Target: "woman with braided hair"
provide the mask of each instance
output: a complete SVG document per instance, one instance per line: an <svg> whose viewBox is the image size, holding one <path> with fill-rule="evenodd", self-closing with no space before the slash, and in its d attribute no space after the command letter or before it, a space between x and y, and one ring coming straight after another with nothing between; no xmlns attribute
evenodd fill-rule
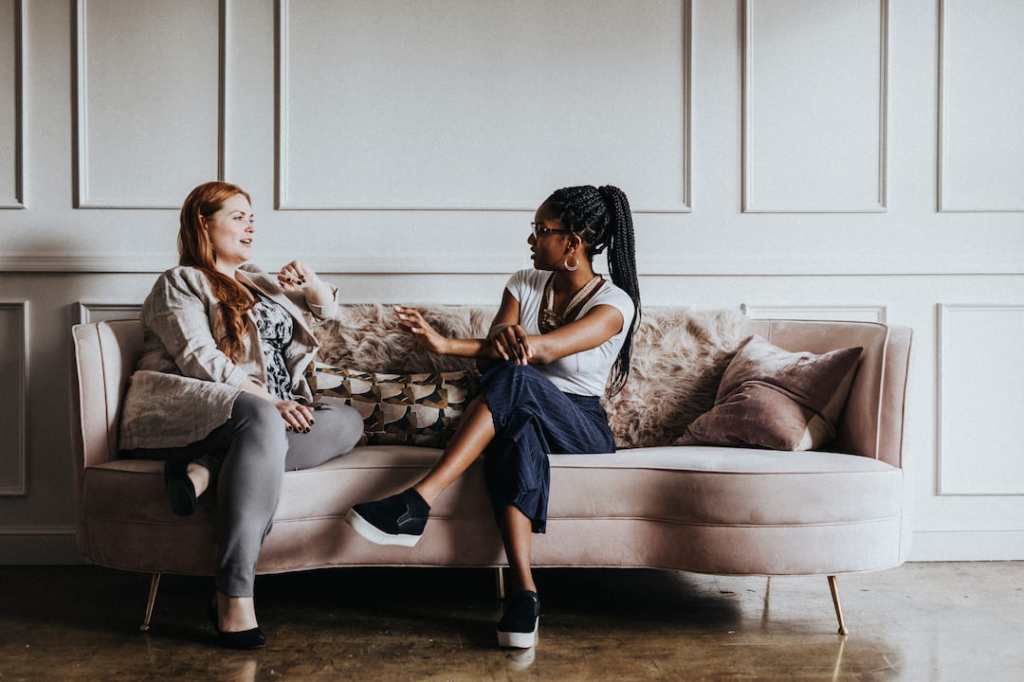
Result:
<svg viewBox="0 0 1024 682"><path fill-rule="evenodd" d="M531 532L545 533L549 488L549 454L611 453L616 448L600 398L606 391L619 392L628 378L632 335L640 315L640 298L636 272L632 218L626 194L614 186L559 188L537 209L529 238L534 268L513 273L505 287L502 302L486 339L454 339L441 336L416 309L398 307L396 311L403 326L432 352L493 362L481 377L481 395L470 404L444 454L430 472L413 487L385 499L355 505L345 518L362 537L379 544L414 546L422 536L433 500L483 454L487 485L512 571L513 585L497 630L500 646L527 648L536 643L540 606L531 571ZM607 249L610 281L593 271L591 258Z"/></svg>

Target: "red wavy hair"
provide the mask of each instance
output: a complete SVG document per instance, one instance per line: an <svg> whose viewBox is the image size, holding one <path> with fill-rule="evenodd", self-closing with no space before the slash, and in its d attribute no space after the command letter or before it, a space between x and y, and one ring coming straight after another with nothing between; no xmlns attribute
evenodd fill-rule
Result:
<svg viewBox="0 0 1024 682"><path fill-rule="evenodd" d="M202 271L210 281L213 293L220 302L225 324L225 335L216 341L218 348L234 361L238 360L244 350L243 339L247 331L248 320L245 313L255 304L255 300L244 287L235 280L217 271L215 266L216 258L209 232L202 219L208 218L221 208L228 199L241 194L251 203L251 197L245 190L231 183L213 181L196 186L186 198L181 208L178 241L179 265L193 267Z"/></svg>

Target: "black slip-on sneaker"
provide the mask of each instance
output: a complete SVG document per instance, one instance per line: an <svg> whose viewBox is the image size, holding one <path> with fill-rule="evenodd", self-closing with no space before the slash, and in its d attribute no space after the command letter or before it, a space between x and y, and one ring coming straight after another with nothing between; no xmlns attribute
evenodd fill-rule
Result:
<svg viewBox="0 0 1024 682"><path fill-rule="evenodd" d="M540 607L539 597L536 592L522 590L512 595L506 603L504 613L497 627L498 642L500 647L517 648L530 648L536 645L538 638Z"/></svg>
<svg viewBox="0 0 1024 682"><path fill-rule="evenodd" d="M376 544L414 547L421 537L429 515L430 507L414 488L410 488L400 493L377 501L354 505L346 515L345 519L360 536Z"/></svg>

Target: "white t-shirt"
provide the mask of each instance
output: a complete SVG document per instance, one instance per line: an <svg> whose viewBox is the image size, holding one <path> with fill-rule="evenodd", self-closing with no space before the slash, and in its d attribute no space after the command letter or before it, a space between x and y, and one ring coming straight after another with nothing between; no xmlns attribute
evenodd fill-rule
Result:
<svg viewBox="0 0 1024 682"><path fill-rule="evenodd" d="M599 305L612 305L622 313L624 324L619 332L597 347L566 356L548 364L539 364L533 366L552 381L559 390L574 394L600 396L604 394L610 371L622 347L631 326L635 310L633 302L627 293L607 279L601 287L580 310L577 319L582 318L589 310ZM519 323L529 335L540 335L538 318L546 282L553 275L552 271L528 269L514 272L505 287L520 304Z"/></svg>

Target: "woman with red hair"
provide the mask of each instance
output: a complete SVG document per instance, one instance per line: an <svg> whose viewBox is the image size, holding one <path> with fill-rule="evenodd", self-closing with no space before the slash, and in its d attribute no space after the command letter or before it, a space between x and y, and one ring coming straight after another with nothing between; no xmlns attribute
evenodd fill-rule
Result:
<svg viewBox="0 0 1024 682"><path fill-rule="evenodd" d="M144 351L131 380L121 425L121 447L129 457L164 459L166 488L174 514L189 515L213 480L217 486L217 629L221 645L237 648L263 647L265 638L256 621L253 599L255 568L263 540L270 531L285 470L310 468L351 450L362 434L362 421L356 410L337 401L313 407L313 395L304 375L318 346L312 327L335 314L337 290L298 260L287 263L274 277L249 264L255 232L250 195L236 185L210 181L195 188L186 199L180 213L179 266L162 273L143 305Z"/></svg>

